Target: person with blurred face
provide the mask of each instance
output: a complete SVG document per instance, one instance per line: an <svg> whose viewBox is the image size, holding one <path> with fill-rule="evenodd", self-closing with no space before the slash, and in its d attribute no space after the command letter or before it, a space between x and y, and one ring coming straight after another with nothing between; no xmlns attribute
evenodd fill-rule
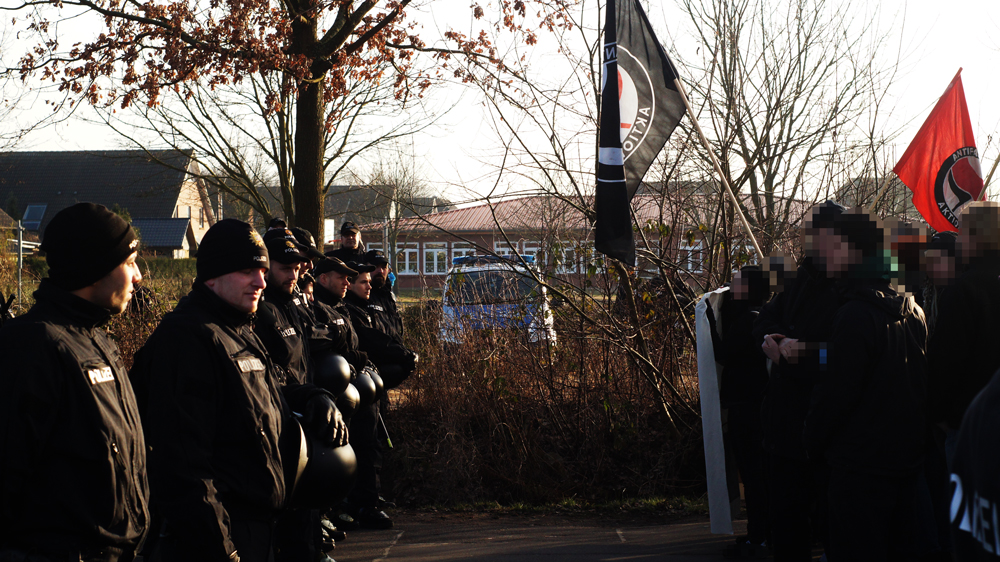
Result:
<svg viewBox="0 0 1000 562"><path fill-rule="evenodd" d="M803 440L803 429L812 394L812 384L822 366L821 346L828 340L830 324L840 304L834 278L846 272L845 261L853 253L833 228L837 217L847 210L830 200L812 208L802 231L805 256L792 279L786 281L784 290L762 307L753 327L754 339L772 362L761 413L763 447L768 456L767 471L767 488L771 538L769 542L776 561L810 561L813 537L825 541L827 535L825 490L820 483L824 468L820 462L808 457Z"/></svg>
<svg viewBox="0 0 1000 562"><path fill-rule="evenodd" d="M838 248L837 285L840 305L830 324L826 341L819 347L820 361L804 426L804 438L810 459L825 463L828 468L826 494L829 506L829 560L859 561L916 560L919 554L917 527L919 476L925 458L924 451L927 366L925 356L926 330L923 313L912 297L897 293L890 284L892 272L891 239L881 220L859 207L833 217L830 234L839 238L844 247Z"/></svg>
<svg viewBox="0 0 1000 562"><path fill-rule="evenodd" d="M131 374L150 446L149 467L151 491L164 527L152 548L151 558L167 561L216 560L269 561L272 555L273 523L291 493L278 439L287 426L296 436L299 432L291 412L301 412L301 423L306 432L337 446L346 443L347 431L329 393L310 385L281 385L283 377L253 329L271 262L262 238L249 224L228 218L213 225L204 236L197 252L197 275L191 291L163 320L136 355Z"/></svg>
<svg viewBox="0 0 1000 562"><path fill-rule="evenodd" d="M103 206L81 202L58 212L46 227L41 245L50 269L34 294L36 302L26 314L8 321L0 332L0 467L0 559L21 560L26 552L31 560L86 560L100 552L115 548L123 560L132 560L149 527L146 449L136 401L117 345L102 327L114 315L125 311L142 276L136 264L138 240L130 224Z"/></svg>
<svg viewBox="0 0 1000 562"><path fill-rule="evenodd" d="M986 386L1000 366L1000 290L1000 203L989 201L978 201L969 204L961 213L960 227L956 242L956 255L960 270L941 294L937 305L934 334L928 341L930 411L933 421L946 425L946 454L951 461L965 411L978 393Z"/></svg>
<svg viewBox="0 0 1000 562"><path fill-rule="evenodd" d="M747 534L723 550L726 558L751 558L766 553L766 543L769 537L766 472L766 457L761 446L761 406L768 379L765 359L752 333L753 324L761 307L770 295L769 274L756 265L747 265L735 273L728 293L723 296L720 325L722 339L715 353L721 357L720 404L727 412L726 448L735 460L744 489L744 500L747 517Z"/></svg>

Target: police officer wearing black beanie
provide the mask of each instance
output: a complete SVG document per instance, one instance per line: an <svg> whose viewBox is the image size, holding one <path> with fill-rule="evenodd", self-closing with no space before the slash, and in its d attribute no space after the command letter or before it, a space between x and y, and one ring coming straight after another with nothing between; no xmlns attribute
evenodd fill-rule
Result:
<svg viewBox="0 0 1000 562"><path fill-rule="evenodd" d="M141 276L135 261L138 240L129 224L104 206L81 202L57 213L43 234L42 246L49 266L49 278L43 279L34 295L36 304L22 316L8 322L0 332L0 474L0 560L132 560L147 531L149 519L145 445L136 402L118 348L102 327L113 315L124 311Z"/></svg>
<svg viewBox="0 0 1000 562"><path fill-rule="evenodd" d="M281 452L289 442L281 436L291 436L296 452L301 437L291 411L300 412L305 430L332 445L346 444L346 428L328 392L311 385L287 385L279 390L278 374L263 344L252 330L270 261L263 240L249 224L228 218L213 225L204 236L197 255L197 277L191 292L167 315L137 355L132 372L150 445L149 472L154 505L165 522L152 555L164 561L264 561L270 560L274 520L290 495L296 472L294 464L284 462Z"/></svg>

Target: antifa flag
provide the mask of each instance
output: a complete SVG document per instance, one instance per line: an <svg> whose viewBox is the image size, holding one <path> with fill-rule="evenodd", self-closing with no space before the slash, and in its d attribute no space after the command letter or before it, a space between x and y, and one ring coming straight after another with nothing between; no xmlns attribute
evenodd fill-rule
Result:
<svg viewBox="0 0 1000 562"><path fill-rule="evenodd" d="M956 75L896 165L893 170L904 184L913 191L913 204L932 228L938 231L958 231L960 211L967 204L980 198L984 184L959 68Z"/></svg>
<svg viewBox="0 0 1000 562"><path fill-rule="evenodd" d="M643 177L685 112L685 106L673 82L679 76L656 37L638 0L607 1L604 37L604 62L595 208L596 214L596 248L603 253L628 265L635 264L635 249L631 221L630 203Z"/></svg>

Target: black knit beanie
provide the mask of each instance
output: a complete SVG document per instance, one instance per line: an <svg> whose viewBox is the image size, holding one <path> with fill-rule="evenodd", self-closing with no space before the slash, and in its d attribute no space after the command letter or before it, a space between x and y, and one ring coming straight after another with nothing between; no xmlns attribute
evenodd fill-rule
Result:
<svg viewBox="0 0 1000 562"><path fill-rule="evenodd" d="M806 227L814 229L834 228L837 218L847 211L846 207L830 200L828 200L813 207L810 214L806 219Z"/></svg>
<svg viewBox="0 0 1000 562"><path fill-rule="evenodd" d="M835 233L842 236L851 244L860 251L864 257L876 256L885 246L886 233L879 219L858 206L847 212L841 214L836 217L832 228Z"/></svg>
<svg viewBox="0 0 1000 562"><path fill-rule="evenodd" d="M91 203L79 203L62 210L54 216L45 229L41 249L45 252L49 270L48 278L56 285L70 291L89 286L101 279L125 261L138 248L138 240L129 223L104 206Z"/></svg>
<svg viewBox="0 0 1000 562"><path fill-rule="evenodd" d="M261 236L247 223L234 219L224 219L211 227L204 236L198 249L196 257L197 279L203 282L230 273L247 269L269 268L270 264L267 250Z"/></svg>

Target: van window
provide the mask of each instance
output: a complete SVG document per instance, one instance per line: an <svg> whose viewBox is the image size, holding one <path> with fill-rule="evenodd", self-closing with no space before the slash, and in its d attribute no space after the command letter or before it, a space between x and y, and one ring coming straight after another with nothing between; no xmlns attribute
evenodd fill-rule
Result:
<svg viewBox="0 0 1000 562"><path fill-rule="evenodd" d="M460 273L455 273L448 278L447 289L447 297L453 305L495 304L516 304L537 301L541 295L541 288L530 276L514 271L485 270Z"/></svg>

